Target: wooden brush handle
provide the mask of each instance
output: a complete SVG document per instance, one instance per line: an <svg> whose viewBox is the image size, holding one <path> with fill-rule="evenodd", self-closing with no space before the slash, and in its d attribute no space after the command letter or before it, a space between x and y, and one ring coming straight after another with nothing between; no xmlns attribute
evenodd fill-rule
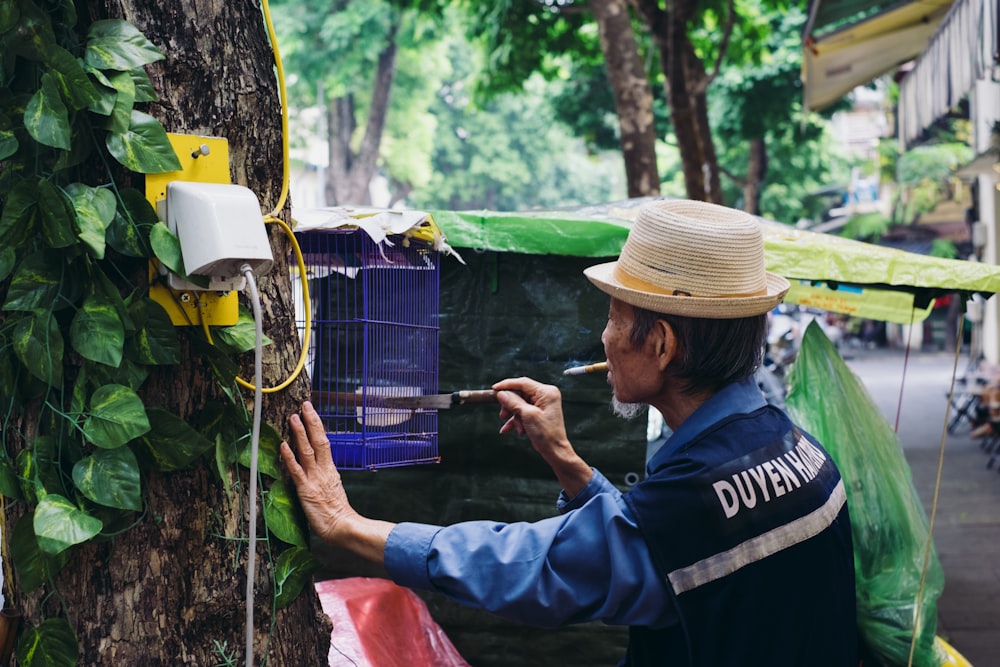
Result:
<svg viewBox="0 0 1000 667"><path fill-rule="evenodd" d="M492 390L461 390L453 393L453 403L458 405L470 403L480 404L497 402L496 392Z"/></svg>

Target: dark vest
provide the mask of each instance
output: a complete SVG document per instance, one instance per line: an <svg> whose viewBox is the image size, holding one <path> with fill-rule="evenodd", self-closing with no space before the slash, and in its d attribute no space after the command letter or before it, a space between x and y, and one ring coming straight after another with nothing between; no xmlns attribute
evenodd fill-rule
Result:
<svg viewBox="0 0 1000 667"><path fill-rule="evenodd" d="M681 624L665 629L632 627L625 664L639 666L856 667L857 661L853 550L844 485L831 458L814 439L795 428L784 413L768 405L750 414L731 416L711 426L678 451L662 451L652 459L650 475L624 496L674 597Z"/></svg>

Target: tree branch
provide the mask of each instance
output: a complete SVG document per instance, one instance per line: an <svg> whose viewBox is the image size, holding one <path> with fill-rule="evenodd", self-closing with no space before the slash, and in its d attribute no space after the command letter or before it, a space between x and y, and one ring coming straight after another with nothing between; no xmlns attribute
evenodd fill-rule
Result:
<svg viewBox="0 0 1000 667"><path fill-rule="evenodd" d="M712 82L718 75L721 69L721 65L730 41L735 22L736 13L734 0L728 0L727 6L728 10L728 15L716 58L712 72L699 82L696 87L696 93L704 93Z"/></svg>

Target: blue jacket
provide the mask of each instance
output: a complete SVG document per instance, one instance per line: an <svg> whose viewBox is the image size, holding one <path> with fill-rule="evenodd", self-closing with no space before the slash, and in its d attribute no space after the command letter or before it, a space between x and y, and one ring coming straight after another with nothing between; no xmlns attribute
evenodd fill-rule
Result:
<svg viewBox="0 0 1000 667"><path fill-rule="evenodd" d="M671 446L673 438L649 461L649 476L623 497L638 524L662 577L669 583L680 622L662 629L632 626L626 665L690 665L718 667L733 665L844 667L857 665L853 548L844 485L831 458L814 440L794 427L784 413L768 405L749 413L732 414Z"/></svg>

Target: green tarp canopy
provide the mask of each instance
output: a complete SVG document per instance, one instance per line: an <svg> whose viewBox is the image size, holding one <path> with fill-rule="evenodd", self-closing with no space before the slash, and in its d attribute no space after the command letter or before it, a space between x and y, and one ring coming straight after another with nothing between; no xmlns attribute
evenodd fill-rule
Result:
<svg viewBox="0 0 1000 667"><path fill-rule="evenodd" d="M990 294L1000 291L1000 266L938 258L814 232L805 231L763 219L765 234L765 259L768 270L788 278L793 285L785 301L864 318L907 324L921 321L929 315L934 298L955 292ZM460 251L464 249L601 258L618 256L639 203L649 200L634 200L626 202L571 210L508 213L487 211L430 211L431 216L447 238L448 244Z"/></svg>

